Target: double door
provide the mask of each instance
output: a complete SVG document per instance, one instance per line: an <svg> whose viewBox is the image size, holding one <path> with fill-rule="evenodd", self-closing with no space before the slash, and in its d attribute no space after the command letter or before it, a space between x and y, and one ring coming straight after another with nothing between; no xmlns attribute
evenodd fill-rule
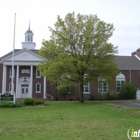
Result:
<svg viewBox="0 0 140 140"><path fill-rule="evenodd" d="M21 90L22 98L28 98L29 96L29 85L21 85Z"/></svg>

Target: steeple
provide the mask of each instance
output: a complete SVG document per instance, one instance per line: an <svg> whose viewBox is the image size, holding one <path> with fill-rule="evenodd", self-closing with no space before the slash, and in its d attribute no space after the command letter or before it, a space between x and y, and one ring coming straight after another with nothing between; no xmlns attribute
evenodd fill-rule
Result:
<svg viewBox="0 0 140 140"><path fill-rule="evenodd" d="M31 29L30 28L30 22L29 20L29 25L28 29L25 33L25 42L22 42L22 48L33 49L35 49L36 44L33 42L33 35L34 35Z"/></svg>

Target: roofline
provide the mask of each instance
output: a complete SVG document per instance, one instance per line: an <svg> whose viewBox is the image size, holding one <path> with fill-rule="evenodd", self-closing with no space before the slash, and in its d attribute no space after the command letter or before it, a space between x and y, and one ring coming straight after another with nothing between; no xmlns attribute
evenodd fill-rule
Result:
<svg viewBox="0 0 140 140"><path fill-rule="evenodd" d="M16 55L24 51L26 51L38 57L39 57L45 61L47 61L47 59L42 57L38 54L32 52L31 50L25 48L23 49L19 49L19 51L14 54ZM12 54L8 56L3 59L1 59L2 62L6 59L10 58L12 55ZM34 50L37 51L39 50ZM12 51L9 53L10 54ZM18 49L17 48L17 50L18 50ZM7 54L6 53L6 55L7 55Z"/></svg>

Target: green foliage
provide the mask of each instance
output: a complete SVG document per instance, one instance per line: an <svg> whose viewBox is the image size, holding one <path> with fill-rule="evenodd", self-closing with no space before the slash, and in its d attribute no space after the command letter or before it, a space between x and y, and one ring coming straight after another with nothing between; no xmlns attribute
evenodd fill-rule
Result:
<svg viewBox="0 0 140 140"><path fill-rule="evenodd" d="M101 100L114 100L118 99L118 93L117 95L116 91L112 90L107 90L109 91L103 92L98 93L98 99Z"/></svg>
<svg viewBox="0 0 140 140"><path fill-rule="evenodd" d="M73 84L70 85L62 87L64 86L62 86L58 87L56 93L59 94L67 95L68 94L74 94L74 92L76 88L77 87Z"/></svg>
<svg viewBox="0 0 140 140"><path fill-rule="evenodd" d="M97 82L99 76L104 78L109 81L117 74L118 70L116 63L114 61L114 57L117 52L117 47L115 47L109 42L108 42L113 33L114 29L113 25L100 20L96 15L85 15L79 14L76 16L74 12L72 13L68 13L64 19L64 20L58 16L57 21L54 25L54 29L50 27L51 35L51 40L45 40L42 42L42 46L39 52L40 56L47 58L47 62L45 63L43 62L38 65L38 69L40 70L42 75L47 77L50 81L54 82L62 83L59 85L65 85L65 86L69 85L74 82L80 83L80 101L83 102L83 85L88 82Z"/></svg>
<svg viewBox="0 0 140 140"><path fill-rule="evenodd" d="M126 134L128 129L132 126L136 131L140 129L139 125L140 117L140 110L138 109L121 107L115 106L110 102L89 102L87 101L83 104L77 104L77 101L57 102L54 101L49 103L50 106L38 108L30 107L32 108L26 108L28 107L22 108L10 109L4 108L0 109L0 140L128 140ZM137 137L132 140L139 140Z"/></svg>
<svg viewBox="0 0 140 140"><path fill-rule="evenodd" d="M17 108L25 106L24 105L20 103L15 103L15 104L12 102L0 102L0 108Z"/></svg>
<svg viewBox="0 0 140 140"><path fill-rule="evenodd" d="M34 101L34 105L40 105L44 104L44 101L37 99L35 100Z"/></svg>
<svg viewBox="0 0 140 140"><path fill-rule="evenodd" d="M97 96L97 99L100 100L105 100L106 99L106 95L105 92L99 92Z"/></svg>
<svg viewBox="0 0 140 140"><path fill-rule="evenodd" d="M106 100L114 100L118 98L118 95L116 91L112 90L109 90L105 92L106 96Z"/></svg>
<svg viewBox="0 0 140 140"><path fill-rule="evenodd" d="M34 105L34 99L30 98L26 98L23 100L23 104L28 105L26 106L30 105Z"/></svg>
<svg viewBox="0 0 140 140"><path fill-rule="evenodd" d="M90 95L89 101L90 99L90 101L95 100L95 99L94 95Z"/></svg>
<svg viewBox="0 0 140 140"><path fill-rule="evenodd" d="M133 83L124 83L120 88L120 94L119 95L120 99L136 99L136 94L137 88L135 84Z"/></svg>

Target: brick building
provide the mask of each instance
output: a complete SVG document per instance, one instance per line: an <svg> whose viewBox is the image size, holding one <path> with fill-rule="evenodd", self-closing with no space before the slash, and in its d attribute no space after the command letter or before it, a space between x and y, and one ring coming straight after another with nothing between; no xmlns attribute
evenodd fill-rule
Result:
<svg viewBox="0 0 140 140"><path fill-rule="evenodd" d="M22 49L15 49L14 58L14 91L16 94L16 98L43 98L50 99L54 97L54 99L58 98L60 100L64 100L64 97L61 95L57 95L56 96L55 91L57 84L52 85L50 81L48 81L46 77L42 77L36 67L39 63L40 62L45 62L48 60L44 58L43 58L38 54L38 50L35 49L36 45L33 41L33 33L30 29L30 25L29 28L25 33L25 40L22 44ZM102 81L98 80L97 84L87 83L83 88L84 94L84 98L87 99L92 95L96 96L99 92L103 92L109 90L118 90L122 83L127 82L132 82L136 84L138 89L139 87L140 89L140 58L139 60L140 54L140 49L139 49L135 52L133 52L131 56L117 56L115 57L115 61L119 68L118 76L117 74L115 78L114 76L114 81L113 83L109 83ZM11 85L12 77L12 51L7 54L1 57L0 60L0 93L11 92L12 83ZM79 98L79 86L77 83L77 87L74 95L69 95L65 98L68 99L75 99Z"/></svg>

